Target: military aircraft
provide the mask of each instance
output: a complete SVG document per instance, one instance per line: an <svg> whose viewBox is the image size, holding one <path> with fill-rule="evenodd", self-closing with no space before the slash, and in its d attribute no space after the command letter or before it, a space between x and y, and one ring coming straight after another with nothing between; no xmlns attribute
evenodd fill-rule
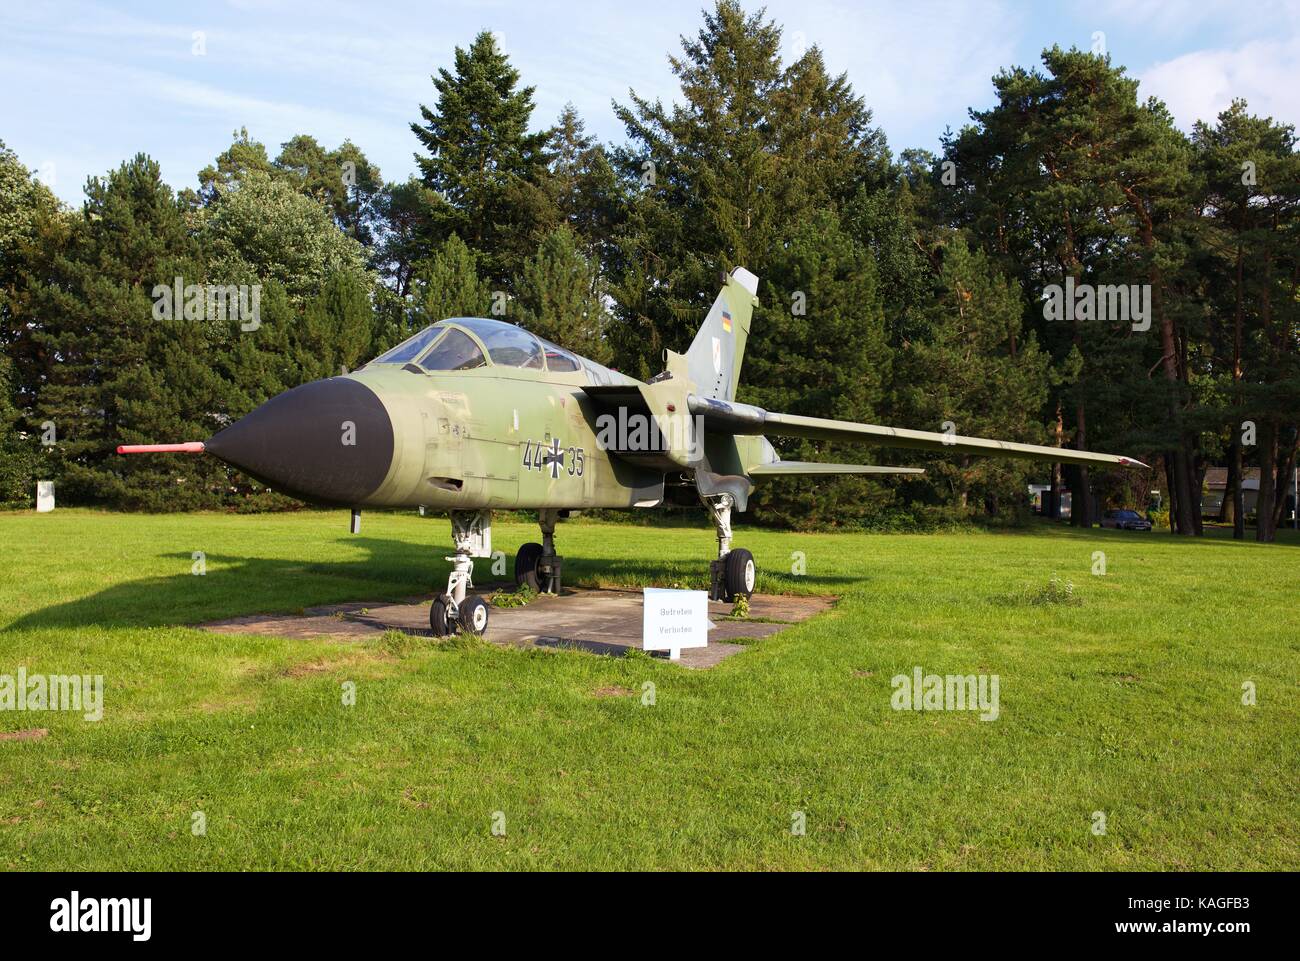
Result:
<svg viewBox="0 0 1300 961"><path fill-rule="evenodd" d="M647 508L699 498L713 520L719 548L710 566L711 597L727 601L753 593L756 571L751 551L732 547L731 510L745 511L755 481L789 475L921 473L921 468L783 461L764 435L800 437L976 455L1006 456L1087 465L1146 466L1121 456L776 413L734 400L758 286L757 276L740 266L731 271L686 354L665 351L665 371L645 382L620 374L501 320L456 316L431 325L351 374L308 383L278 395L202 443L119 446L118 453L207 452L277 490L310 503L351 508L356 531L361 507L448 510L454 546L447 588L431 605L430 624L434 635L485 631L490 610L482 597L471 593L474 557L491 557L490 522L492 509L537 509L542 540L521 546L514 560L515 580L542 591L559 592L563 565L553 542L557 520L573 511L596 508Z"/></svg>

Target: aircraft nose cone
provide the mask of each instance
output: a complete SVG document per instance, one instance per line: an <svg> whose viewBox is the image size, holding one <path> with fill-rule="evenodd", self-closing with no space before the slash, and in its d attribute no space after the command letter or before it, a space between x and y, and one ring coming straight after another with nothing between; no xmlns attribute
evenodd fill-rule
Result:
<svg viewBox="0 0 1300 961"><path fill-rule="evenodd" d="M395 452L392 422L380 398L369 388L355 380L340 377L308 383L276 396L207 441L205 450L281 492L310 502L354 507L376 491L386 476Z"/></svg>

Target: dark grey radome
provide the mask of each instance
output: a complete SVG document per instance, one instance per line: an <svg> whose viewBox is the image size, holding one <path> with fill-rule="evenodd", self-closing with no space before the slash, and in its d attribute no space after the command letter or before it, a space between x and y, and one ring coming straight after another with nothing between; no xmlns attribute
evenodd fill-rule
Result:
<svg viewBox="0 0 1300 961"><path fill-rule="evenodd" d="M339 377L308 383L273 398L207 441L205 450L284 494L323 505L355 506L378 489L388 472L394 453L393 425L386 409L374 391L354 380Z"/></svg>

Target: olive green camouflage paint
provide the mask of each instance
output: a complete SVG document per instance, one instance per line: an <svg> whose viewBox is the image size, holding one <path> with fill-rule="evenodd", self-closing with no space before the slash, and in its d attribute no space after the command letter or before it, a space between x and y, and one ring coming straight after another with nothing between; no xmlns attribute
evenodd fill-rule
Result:
<svg viewBox="0 0 1300 961"><path fill-rule="evenodd" d="M595 386L585 368L572 373L494 366L450 372L431 372L409 365L373 364L346 377L365 385L379 397L393 422L394 450L387 475L376 491L356 506L473 510L485 508L562 509L650 507L662 501L665 470L694 468L687 433L669 428L673 418L689 418L688 397L699 389L688 373L697 370L709 376L708 395L733 398L755 298L734 276L728 278L687 356L668 352L672 378L649 384L623 377L629 387L638 390L649 413L659 420L664 437L679 440L657 467L644 466L602 450L598 438L600 410L584 388ZM760 437L709 437L709 449L726 461L728 473L743 474L746 467L760 464L764 446ZM534 466L524 467L525 452Z"/></svg>

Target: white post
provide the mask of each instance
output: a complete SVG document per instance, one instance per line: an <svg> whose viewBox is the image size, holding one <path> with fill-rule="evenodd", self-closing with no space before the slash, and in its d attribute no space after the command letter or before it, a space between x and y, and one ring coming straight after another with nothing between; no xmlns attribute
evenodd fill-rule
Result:
<svg viewBox="0 0 1300 961"><path fill-rule="evenodd" d="M50 512L54 510L55 504L54 483L51 481L41 481L37 483L36 500L36 508L37 512Z"/></svg>

